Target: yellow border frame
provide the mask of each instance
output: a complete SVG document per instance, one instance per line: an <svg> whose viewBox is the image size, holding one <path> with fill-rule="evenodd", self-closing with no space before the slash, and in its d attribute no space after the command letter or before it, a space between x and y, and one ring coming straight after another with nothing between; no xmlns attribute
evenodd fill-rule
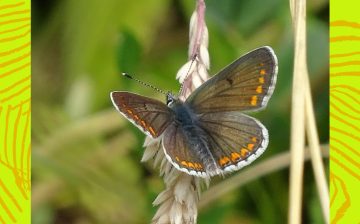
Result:
<svg viewBox="0 0 360 224"><path fill-rule="evenodd" d="M5 0L0 2L0 122L1 126L0 133L0 224L17 223L30 223L31 198L30 193L31 184L30 179L30 164L31 150L30 146L31 138L30 134L31 126L31 113L30 100L31 92L30 87L31 83L30 78L31 72L30 63L31 59L30 56L31 24L30 1L15 1Z"/></svg>
<svg viewBox="0 0 360 224"><path fill-rule="evenodd" d="M30 213L31 209L30 196L30 142L31 118L30 97L31 93L30 88L31 59L30 54L31 26L30 1L15 1L5 0L0 2L0 122L1 126L0 133L0 223L30 223ZM360 15L358 11L360 5L358 0L337 1L333 0L330 3L330 114L331 149L330 192L331 223L358 223L360 219L358 213L360 205L360 149L360 88L358 84L360 80Z"/></svg>
<svg viewBox="0 0 360 224"><path fill-rule="evenodd" d="M330 195L331 223L359 223L360 219L359 213L360 203L360 141L360 34L360 15L359 11L360 5L358 0L337 1L333 0L330 3L330 110Z"/></svg>

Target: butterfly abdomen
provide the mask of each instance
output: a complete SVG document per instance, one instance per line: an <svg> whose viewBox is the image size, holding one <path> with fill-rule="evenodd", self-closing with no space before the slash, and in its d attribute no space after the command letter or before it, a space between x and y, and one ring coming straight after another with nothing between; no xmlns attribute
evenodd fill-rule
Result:
<svg viewBox="0 0 360 224"><path fill-rule="evenodd" d="M197 116L187 106L183 104L179 104L172 109L176 112L175 113L177 123L181 126L189 148L193 150L197 155L199 159L205 166L207 171L211 173L217 172L218 168L214 158L210 151L206 132L199 126L199 122Z"/></svg>

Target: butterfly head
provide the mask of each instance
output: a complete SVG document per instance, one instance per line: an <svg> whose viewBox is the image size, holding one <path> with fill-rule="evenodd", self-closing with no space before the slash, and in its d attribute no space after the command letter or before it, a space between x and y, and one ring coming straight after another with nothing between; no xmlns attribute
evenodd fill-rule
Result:
<svg viewBox="0 0 360 224"><path fill-rule="evenodd" d="M168 107L172 107L176 101L178 101L177 97L170 92L167 92L166 97L166 103Z"/></svg>

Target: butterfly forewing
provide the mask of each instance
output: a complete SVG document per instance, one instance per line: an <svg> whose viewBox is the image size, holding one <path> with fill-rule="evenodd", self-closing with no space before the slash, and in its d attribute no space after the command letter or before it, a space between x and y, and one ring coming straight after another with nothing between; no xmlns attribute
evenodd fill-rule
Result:
<svg viewBox="0 0 360 224"><path fill-rule="evenodd" d="M270 47L261 47L243 56L235 61L206 82L193 92L189 97L186 102L190 104L195 113L199 114L204 113L226 111L253 110L257 110L265 107L273 91L276 82L277 68L277 60L275 55Z"/></svg>
<svg viewBox="0 0 360 224"><path fill-rule="evenodd" d="M268 131L260 122L255 119L238 112L221 112L217 113L212 113L204 114L199 117L199 121L201 126L207 133L209 137L210 149L219 167L224 171L231 171L240 169L253 161L264 152L268 144Z"/></svg>
<svg viewBox="0 0 360 224"><path fill-rule="evenodd" d="M168 126L173 120L173 112L163 103L159 101L149 98L135 94L127 92L120 92L116 91L111 93L111 98L114 105L121 114L122 114L134 124L141 130L148 135L154 138L156 138L161 135Z"/></svg>

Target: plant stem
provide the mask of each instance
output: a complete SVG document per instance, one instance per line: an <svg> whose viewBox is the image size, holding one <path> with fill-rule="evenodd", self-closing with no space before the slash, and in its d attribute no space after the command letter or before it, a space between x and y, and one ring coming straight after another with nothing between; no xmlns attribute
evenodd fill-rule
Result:
<svg viewBox="0 0 360 224"><path fill-rule="evenodd" d="M314 111L312 101L309 80L308 76L306 76L306 89L305 101L306 117L306 125L307 137L309 145L309 149L316 183L321 205L324 219L329 224L329 191L326 179L326 175L325 175L323 163L321 158L320 145L317 131L316 127Z"/></svg>
<svg viewBox="0 0 360 224"><path fill-rule="evenodd" d="M189 56L189 60L191 60L197 55L200 53L200 46L202 41L205 25L205 10L206 8L204 0L198 0L197 3L196 9L197 15L197 21L196 28L197 26L195 37L193 38L194 42L192 47L190 47L191 52Z"/></svg>
<svg viewBox="0 0 360 224"><path fill-rule="evenodd" d="M306 52L306 0L290 0L290 7L293 20L295 49L294 56L294 66L293 79L292 100L291 125L290 147L291 153L290 175L289 210L288 223L295 224L301 224L301 216L302 198L304 157L305 133L305 100L304 98L305 94L304 89L305 85L304 75L307 75Z"/></svg>

